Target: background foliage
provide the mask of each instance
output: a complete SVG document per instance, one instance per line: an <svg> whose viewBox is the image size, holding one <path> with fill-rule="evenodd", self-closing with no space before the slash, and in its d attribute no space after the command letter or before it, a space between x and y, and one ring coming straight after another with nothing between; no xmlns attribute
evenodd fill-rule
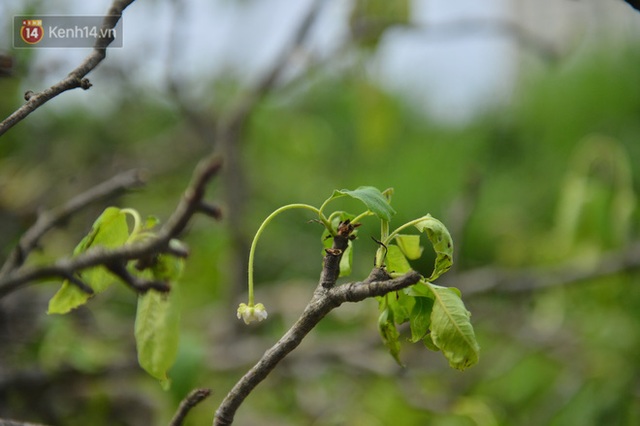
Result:
<svg viewBox="0 0 640 426"><path fill-rule="evenodd" d="M454 236L457 273L482 267L534 271L568 261L587 268L602 255L639 239L635 188L639 184L640 87L638 46L601 45L569 61L539 65L535 71L521 72L521 82L511 102L461 126L441 125L376 84L357 63L348 73L319 72L300 91L275 93L260 103L250 119L242 149L241 172L249 185L241 231L249 237L271 210L291 202L319 203L335 188L354 188L361 185L396 188L393 200L400 223L429 212L455 228L460 200L471 200L464 209L469 218ZM376 302L370 301L334 311L246 402L238 414L237 424L389 425L628 425L640 423L640 295L636 270L613 275L524 292L491 291L465 296L482 350L479 364L463 374L448 368L446 359L409 344L403 346L404 370L388 356L376 333ZM166 393L137 366L133 338L134 294L117 286L68 317L46 316L47 302L59 286L47 282L16 293L0 301L0 416L65 425L165 424L184 395L195 386L213 387L215 395L194 410L186 424L198 425L210 423L213 410L237 378L282 334L309 298L320 269L320 229L303 213L293 212L276 220L262 237L256 260L257 297L269 310L269 320L246 330L233 315L246 283L233 281L229 228L198 219L184 238L192 250L181 281L183 309L179 358L171 373L173 387ZM63 229L50 234L32 262L45 262L70 253L105 205L112 204L165 218L174 207L193 167L207 147L186 121L182 111L167 94L121 90L113 105L95 112L72 104L58 107L54 102L5 135L0 142L0 247L6 255L42 206L55 206L90 185L129 167L145 167L150 178L147 187L77 216ZM377 245L368 238L378 232L365 219L352 277L363 277L370 270ZM20 103L20 75L0 81L0 111L4 117ZM210 91L234 91L234 74L208 83ZM223 198L221 187L212 194ZM456 284L455 274L445 283Z"/></svg>

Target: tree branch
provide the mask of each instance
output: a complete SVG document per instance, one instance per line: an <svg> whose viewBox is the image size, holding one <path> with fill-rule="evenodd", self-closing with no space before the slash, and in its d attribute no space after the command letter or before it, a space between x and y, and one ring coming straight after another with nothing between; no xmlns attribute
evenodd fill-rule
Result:
<svg viewBox="0 0 640 426"><path fill-rule="evenodd" d="M63 205L41 213L34 224L23 235L17 245L6 260L0 272L0 277L21 266L31 251L37 247L40 240L48 231L64 222L71 216L91 204L102 199L109 197L122 191L143 185L143 180L139 170L131 170L120 174L74 197Z"/></svg>
<svg viewBox="0 0 640 426"><path fill-rule="evenodd" d="M123 246L117 249L107 250L101 247L94 247L76 257L61 259L51 265L15 269L0 278L0 298L27 284L37 280L56 277L67 278L84 269L99 265L112 265L138 259L146 259L160 253L171 253L177 256L176 249L171 247L170 241L180 235L194 215L200 211L200 206L203 201L207 184L219 171L222 165L221 159L216 155L204 159L195 169L192 180L175 210L155 238L151 238L142 242ZM149 282L142 290L149 288Z"/></svg>
<svg viewBox="0 0 640 426"><path fill-rule="evenodd" d="M109 45L113 41L113 37L97 39L96 43L92 52L80 65L59 82L41 92L37 93L28 92L24 95L27 102L8 117L0 123L0 136L21 121L38 108L63 92L77 88L81 88L87 90L91 87L91 83L84 77L98 65L106 56L106 50ZM123 10L136 0L114 0L103 22L102 29L114 29L122 15ZM102 33L110 33L107 30Z"/></svg>
<svg viewBox="0 0 640 426"><path fill-rule="evenodd" d="M124 262L114 262L105 264L106 268L135 291L139 293L146 293L148 290L153 289L162 292L168 292L171 288L167 282L147 280L139 278L133 275L128 271Z"/></svg>
<svg viewBox="0 0 640 426"><path fill-rule="evenodd" d="M334 238L333 247L327 250L319 283L312 298L297 321L293 325L275 345L265 352L263 356L236 384L223 400L215 414L213 426L227 426L232 424L237 409L258 384L265 379L276 366L283 359L298 346L306 335L332 310L347 302L358 302L370 297L379 296L405 288L418 282L421 277L417 272L411 271L399 278L391 279L384 269L375 268L367 279L362 282L356 282L335 287L338 275L335 271L336 265L339 265L343 252L339 247L346 247L349 235L353 229L352 227Z"/></svg>
<svg viewBox="0 0 640 426"><path fill-rule="evenodd" d="M211 394L211 390L202 388L203 389L195 389L186 396L182 401L175 415L168 426L181 426L190 410L205 399Z"/></svg>

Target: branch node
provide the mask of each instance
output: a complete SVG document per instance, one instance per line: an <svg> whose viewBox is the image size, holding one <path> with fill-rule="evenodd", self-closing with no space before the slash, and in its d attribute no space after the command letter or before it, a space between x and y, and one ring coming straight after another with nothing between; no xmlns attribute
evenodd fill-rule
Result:
<svg viewBox="0 0 640 426"><path fill-rule="evenodd" d="M90 286L85 283L77 276L71 273L69 274L64 274L64 278L77 287L82 291L87 294L92 296L93 294L94 296L94 291Z"/></svg>
<svg viewBox="0 0 640 426"><path fill-rule="evenodd" d="M203 388L199 388L192 391L182 400L176 413L168 426L181 426L183 423L189 411L209 396L211 395L211 389Z"/></svg>
<svg viewBox="0 0 640 426"><path fill-rule="evenodd" d="M29 90L24 93L24 99L25 101L29 101L35 94L32 90Z"/></svg>
<svg viewBox="0 0 640 426"><path fill-rule="evenodd" d="M198 211L216 220L221 220L223 216L222 211L220 207L214 204L208 203L204 201L200 201L197 206Z"/></svg>
<svg viewBox="0 0 640 426"><path fill-rule="evenodd" d="M332 248L325 248L325 252L329 255L334 256L339 256L344 252L340 249Z"/></svg>
<svg viewBox="0 0 640 426"><path fill-rule="evenodd" d="M167 252L177 257L182 258L187 258L190 253L188 247L184 243L179 240L174 238L169 241L167 248Z"/></svg>
<svg viewBox="0 0 640 426"><path fill-rule="evenodd" d="M79 86L84 90L88 90L91 86L92 88L92 83L90 83L89 79L85 78L82 78L79 82Z"/></svg>
<svg viewBox="0 0 640 426"><path fill-rule="evenodd" d="M152 289L162 292L169 292L171 289L170 285L166 282L158 281L149 281L141 279L131 274L127 269L124 263L118 261L114 261L109 263L104 263L107 269L117 276L126 284L139 294L143 294Z"/></svg>

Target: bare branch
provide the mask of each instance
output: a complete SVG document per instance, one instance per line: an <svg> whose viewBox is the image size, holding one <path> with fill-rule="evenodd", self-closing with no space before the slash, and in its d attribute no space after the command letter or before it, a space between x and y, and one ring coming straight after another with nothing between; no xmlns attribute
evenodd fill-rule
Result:
<svg viewBox="0 0 640 426"><path fill-rule="evenodd" d="M73 274L64 274L63 277L82 291L90 296L94 294L94 290L83 281L80 278Z"/></svg>
<svg viewBox="0 0 640 426"><path fill-rule="evenodd" d="M62 223L70 217L92 203L111 196L125 190L140 186L144 183L139 170L131 170L120 174L74 197L62 205L40 214L34 224L27 230L5 262L0 272L0 277L21 266L31 251L38 246L39 241L48 231Z"/></svg>
<svg viewBox="0 0 640 426"><path fill-rule="evenodd" d="M91 83L84 77L98 65L106 56L106 50L108 46L113 40L113 38L98 39L91 54L75 69L59 82L41 92L37 93L32 92L25 96L27 102L8 117L0 123L0 136L21 121L38 108L63 92L77 88L81 88L85 90L91 88ZM123 10L136 0L114 0L103 22L102 29L114 29L122 15Z"/></svg>
<svg viewBox="0 0 640 426"><path fill-rule="evenodd" d="M400 277L393 279L388 278L384 280L380 280L380 274L382 270L375 269L371 275L379 274L373 280L369 281L371 278L363 282L357 282L344 285L335 288L331 293L331 297L339 303L350 302L359 302L368 298L382 296L389 293L400 290L415 284L421 279L421 275L415 271L411 271Z"/></svg>
<svg viewBox="0 0 640 426"><path fill-rule="evenodd" d="M217 155L214 154L200 162L194 171L191 182L185 192L184 196L160 233L160 238L164 239L168 243L171 238L178 237L186 227L192 216L200 210L205 195L205 191L208 184L213 177L218 174L222 166L222 159Z"/></svg>
<svg viewBox="0 0 640 426"><path fill-rule="evenodd" d="M211 389L201 388L199 389L195 389L186 396L182 401L175 415L168 426L181 426L190 410L193 408L205 399L211 394Z"/></svg>
<svg viewBox="0 0 640 426"><path fill-rule="evenodd" d="M105 265L109 271L110 271L135 291L139 293L146 293L149 289L154 289L161 292L168 292L171 288L167 282L157 281L148 281L137 277L131 274L127 269L125 263L121 262L113 262Z"/></svg>

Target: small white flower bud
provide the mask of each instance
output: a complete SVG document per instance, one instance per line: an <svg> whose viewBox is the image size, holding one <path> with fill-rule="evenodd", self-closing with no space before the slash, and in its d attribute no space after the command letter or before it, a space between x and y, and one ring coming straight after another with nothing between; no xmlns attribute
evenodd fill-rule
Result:
<svg viewBox="0 0 640 426"><path fill-rule="evenodd" d="M250 323L255 321L259 322L267 318L268 314L263 304L259 303L253 306L249 306L243 303L238 306L237 315L238 319L242 319L246 324L250 324Z"/></svg>

